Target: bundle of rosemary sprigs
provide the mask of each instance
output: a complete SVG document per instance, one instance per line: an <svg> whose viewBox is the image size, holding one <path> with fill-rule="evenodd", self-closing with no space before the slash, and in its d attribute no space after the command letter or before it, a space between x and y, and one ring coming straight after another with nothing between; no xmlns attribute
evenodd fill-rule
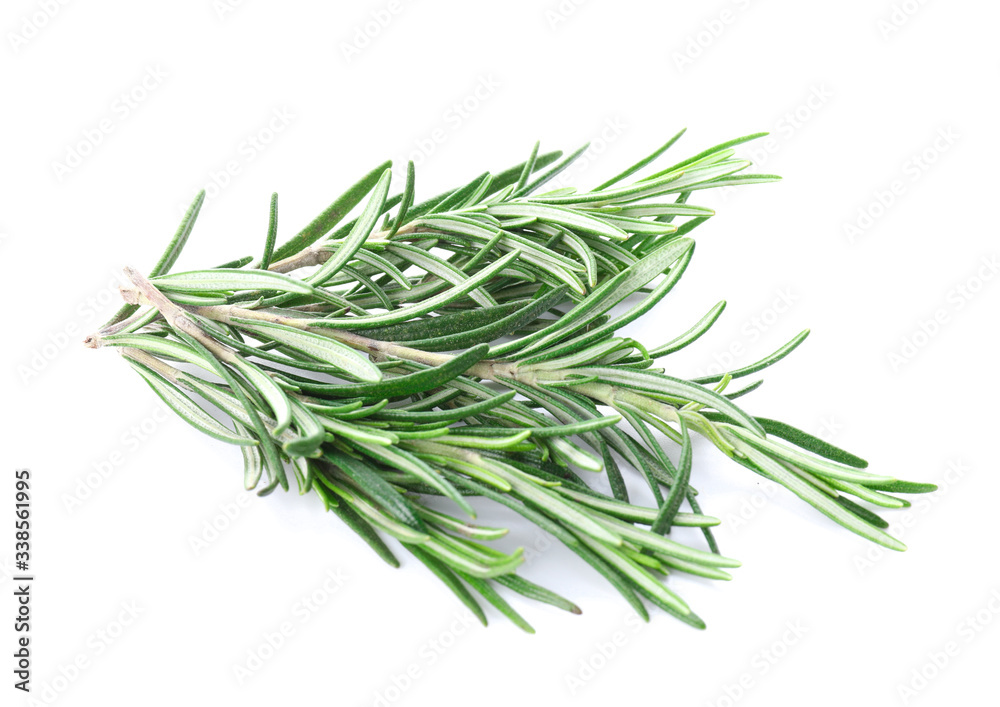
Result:
<svg viewBox="0 0 1000 707"><path fill-rule="evenodd" d="M415 204L412 162L402 192L391 197L389 162L370 171L297 235L276 248L277 198L273 196L264 253L206 270L170 273L189 235L205 196L199 194L159 262L145 275L127 267L126 306L85 344L115 347L164 402L196 428L243 451L246 487L267 495L294 475L300 494L314 493L388 563L400 564L382 536L391 536L434 573L485 623L476 593L526 630L532 630L499 593L496 585L576 613L577 605L517 574L523 552L502 553L489 545L507 530L473 524L472 495L496 501L554 536L609 580L642 617L649 618L641 597L692 626L705 624L662 579L670 570L723 580L738 562L720 554L710 529L719 520L702 514L692 478L692 432L701 435L738 463L785 487L846 528L890 549L904 549L869 506L900 508L910 504L891 493L923 493L935 487L868 473L865 461L784 423L749 415L732 401L759 386L760 381L728 393L732 381L758 372L789 354L805 337L805 331L766 359L723 375L686 380L666 375L656 361L696 341L720 317L722 302L677 338L651 348L615 332L652 309L677 283L694 253L690 233L714 213L688 202L698 190L771 181L774 176L743 173L750 163L734 158L734 147L759 135L732 140L630 182L678 140L680 133L649 156L590 191L541 188L582 154L539 153L537 144L527 161L498 174L485 173L451 191ZM651 490L657 507L631 505L620 461L637 471ZM701 527L708 549L691 548L668 537L674 526ZM612 494L598 493L584 479L589 473L606 473ZM427 500L447 498L450 512Z"/></svg>

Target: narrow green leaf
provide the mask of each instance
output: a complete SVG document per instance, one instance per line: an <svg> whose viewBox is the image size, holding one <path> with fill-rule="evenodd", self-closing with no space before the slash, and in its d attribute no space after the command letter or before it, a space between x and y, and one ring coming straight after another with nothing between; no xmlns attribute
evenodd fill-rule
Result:
<svg viewBox="0 0 1000 707"><path fill-rule="evenodd" d="M260 262L259 269L264 270L268 270L273 258L277 231L278 197L276 191L271 197L268 229L265 244L264 252Z"/></svg>
<svg viewBox="0 0 1000 707"><path fill-rule="evenodd" d="M403 259L421 268L426 272L436 276L441 280L454 285L461 285L467 278L463 272L446 261L420 248L401 243L387 246L386 251ZM470 298L486 308L498 304L483 290L477 287L469 293Z"/></svg>
<svg viewBox="0 0 1000 707"><path fill-rule="evenodd" d="M393 567L398 568L400 563L372 526L346 503L339 503L333 495L320 484L314 484L314 488L323 501L327 509L336 513L344 523L363 539L385 562Z"/></svg>
<svg viewBox="0 0 1000 707"><path fill-rule="evenodd" d="M544 349L578 331L595 320L634 292L643 287L666 270L693 247L694 241L682 237L662 246L598 287L571 311L546 328L494 349L493 355L503 355L520 348L523 356Z"/></svg>
<svg viewBox="0 0 1000 707"><path fill-rule="evenodd" d="M333 255L322 264L319 269L307 278L307 282L320 287L338 273L342 267L348 263L365 243L375 226L384 208L391 178L391 169L386 169L375 186L364 210L345 239L335 243L330 243L329 247L337 245Z"/></svg>
<svg viewBox="0 0 1000 707"><path fill-rule="evenodd" d="M734 435L731 438L738 451L744 455L747 463L751 464L767 477L783 485L822 513L849 530L878 544L893 550L902 551L906 549L903 543L873 526L839 504L817 488ZM738 462L745 463L740 458L736 458Z"/></svg>
<svg viewBox="0 0 1000 707"><path fill-rule="evenodd" d="M569 167L574 162L586 152L590 145L588 142L569 155L562 159L546 172L537 177L534 181L512 191L511 197L515 198L531 194ZM540 158L537 162L541 162Z"/></svg>
<svg viewBox="0 0 1000 707"><path fill-rule="evenodd" d="M606 220L597 219L583 212L563 207L531 202L512 202L501 204L497 204L487 207L486 213L499 217L532 218L561 225L570 228L615 240L625 240L629 235L617 227L609 225Z"/></svg>
<svg viewBox="0 0 1000 707"><path fill-rule="evenodd" d="M691 247L682 253L661 282L641 301L623 314L599 326L589 328L586 332L537 354L521 360L522 364L551 360L610 335L639 318L657 304L672 290L683 274L692 257L694 249ZM623 283L624 288L632 285ZM616 297L621 293L615 293Z"/></svg>
<svg viewBox="0 0 1000 707"><path fill-rule="evenodd" d="M877 528L884 529L889 528L890 524L885 520L875 513L843 496L839 496L833 499L833 500L850 512L857 516L863 521Z"/></svg>
<svg viewBox="0 0 1000 707"><path fill-rule="evenodd" d="M383 276L387 276L399 284L403 290L408 290L412 289L411 283L393 263L377 254L366 249L362 248L355 253L355 258L373 269Z"/></svg>
<svg viewBox="0 0 1000 707"><path fill-rule="evenodd" d="M894 481L893 477L872 474L854 467L831 462L819 457L808 456L795 449L762 437L751 434L739 427L726 425L726 431L739 437L744 441L770 456L779 458L804 469L819 476L867 485L868 482L884 483Z"/></svg>
<svg viewBox="0 0 1000 707"><path fill-rule="evenodd" d="M238 258L216 266L218 268L228 268L237 269L242 268L254 261L254 256L244 256L246 257Z"/></svg>
<svg viewBox="0 0 1000 707"><path fill-rule="evenodd" d="M416 412L390 408L384 409L378 413L378 419L383 419L401 421L410 421L418 423L426 423L445 422L453 420L470 418L487 412L510 401L516 394L512 391L508 391L493 398L464 405L439 410Z"/></svg>
<svg viewBox="0 0 1000 707"><path fill-rule="evenodd" d="M695 341L708 331L725 309L726 301L720 301L694 325L688 330L674 339L659 347L650 350L649 355L653 358L664 356L682 349Z"/></svg>
<svg viewBox="0 0 1000 707"><path fill-rule="evenodd" d="M561 285L537 299L518 303L518 307L504 316L494 317L491 322L478 327L432 337L407 341L408 346L431 352L455 350L474 346L491 342L501 337L509 335L530 324L564 300L567 286Z"/></svg>
<svg viewBox="0 0 1000 707"><path fill-rule="evenodd" d="M761 379L738 390L731 393L726 393L725 397L730 400L734 400L756 390L758 388L763 384L763 380Z"/></svg>
<svg viewBox="0 0 1000 707"><path fill-rule="evenodd" d="M460 576L485 599L517 626L527 633L534 634L535 630L511 605L491 587L487 581L459 571Z"/></svg>
<svg viewBox="0 0 1000 707"><path fill-rule="evenodd" d="M326 336L280 324L234 317L231 321L251 333L272 340L280 342L306 354L315 359L329 364L360 380L368 382L376 382L382 380L382 373L373 363L361 354L347 346Z"/></svg>
<svg viewBox="0 0 1000 707"><path fill-rule="evenodd" d="M685 168L692 164L700 162L707 157L726 151L735 146L766 136L768 132L758 132L724 142L703 151L647 178L649 180L655 179L665 174L668 174Z"/></svg>
<svg viewBox="0 0 1000 707"><path fill-rule="evenodd" d="M531 435L531 430L524 430L505 437L486 437L455 434L450 434L438 440L442 444L467 448L501 450L517 446ZM461 427L452 429L464 430Z"/></svg>
<svg viewBox="0 0 1000 707"><path fill-rule="evenodd" d="M430 214L445 213L457 207L464 202L474 193L478 190L484 181L491 178L490 172L484 172L476 177L465 185L455 190L426 213Z"/></svg>
<svg viewBox="0 0 1000 707"><path fill-rule="evenodd" d="M528 304L528 300L516 300L489 307L476 307L456 312L447 312L436 316L417 319L390 326L374 328L366 330L366 336L381 341L405 343L413 348L424 348L411 342L432 342L438 338L470 331L486 325L521 309Z"/></svg>
<svg viewBox="0 0 1000 707"><path fill-rule="evenodd" d="M333 385L312 385L305 388L334 397L392 398L407 396L432 390L462 374L488 355L489 347L483 343L468 350L437 367L429 367L411 374L384 378L379 382Z"/></svg>
<svg viewBox="0 0 1000 707"><path fill-rule="evenodd" d="M482 609L468 590L450 568L420 546L407 544L407 549L435 574L462 602L478 619L484 627L488 624L486 616Z"/></svg>
<svg viewBox="0 0 1000 707"><path fill-rule="evenodd" d="M574 603L553 592L530 581L516 574L509 574L494 578L498 583L530 599L543 602L574 614L581 614L582 610Z"/></svg>
<svg viewBox="0 0 1000 707"><path fill-rule="evenodd" d="M865 484L871 488L886 492L914 494L929 493L936 491L939 486L929 483L922 483L897 480L890 482L869 482Z"/></svg>
<svg viewBox="0 0 1000 707"><path fill-rule="evenodd" d="M205 199L206 194L205 190L200 190L186 212L177 230L157 262L148 273L148 277L152 278L169 272L175 263L186 244ZM123 321L139 309L138 305L124 304L101 329L103 329Z"/></svg>
<svg viewBox="0 0 1000 707"><path fill-rule="evenodd" d="M394 487L382 478L374 467L363 461L333 450L324 454L324 458L357 484L360 489L381 506L383 510L402 522L421 532L428 532L427 527L421 519L414 505ZM321 463L317 468L324 473L324 468Z"/></svg>
<svg viewBox="0 0 1000 707"><path fill-rule="evenodd" d="M255 446L259 444L253 437L239 432L233 432L206 412L201 407L174 385L150 369L133 359L126 357L126 361L137 371L159 398L184 420L203 433L221 441L241 446Z"/></svg>
<svg viewBox="0 0 1000 707"><path fill-rule="evenodd" d="M639 588L650 593L682 615L690 613L690 607L677 595L658 581L633 560L623 553L615 551L588 537L580 535L581 540L597 555Z"/></svg>
<svg viewBox="0 0 1000 707"><path fill-rule="evenodd" d="M601 367L578 368L576 372L582 375L597 375L600 380L611 384L660 394L696 402L729 415L749 429L763 436L763 430L753 417L748 415L726 398L693 382L647 371L639 371Z"/></svg>
<svg viewBox="0 0 1000 707"><path fill-rule="evenodd" d="M728 375L735 379L757 372L776 363L789 354L803 342L810 333L808 329L801 332L790 341L768 356L748 366L729 372ZM713 383L719 381L727 374L723 373L717 375L700 377L692 380L697 383Z"/></svg>
<svg viewBox="0 0 1000 707"><path fill-rule="evenodd" d="M456 475L452 477L459 486L470 489L477 493L511 509L554 536L606 578L644 621L648 621L648 613L629 583L624 577L589 549L569 530L539 511L512 498L507 494L497 492L477 482Z"/></svg>
<svg viewBox="0 0 1000 707"><path fill-rule="evenodd" d="M321 424L314 413L294 398L289 398L292 414L293 422L297 432L296 437L283 443L283 451L293 457L310 456L317 452L325 437L325 429Z"/></svg>
<svg viewBox="0 0 1000 707"><path fill-rule="evenodd" d="M691 468L691 444L684 418L680 417L680 430L684 441L682 454L674 482L667 497L651 527L651 532L659 534L669 532L682 502L687 494Z"/></svg>
<svg viewBox="0 0 1000 707"><path fill-rule="evenodd" d="M515 188L518 182L527 162L526 161L495 174L490 186L489 195L494 195L510 187ZM547 167L558 160L562 155L562 151L555 151L538 155L531 166L529 176Z"/></svg>
<svg viewBox="0 0 1000 707"><path fill-rule="evenodd" d="M274 251L273 260L277 261L295 254L307 247L332 230L375 186L391 166L391 161L386 161L369 172L339 197L307 226L295 236Z"/></svg>
<svg viewBox="0 0 1000 707"><path fill-rule="evenodd" d="M412 306L397 309L383 314L335 319L303 320L312 327L348 329L364 329L394 324L427 314L448 303L456 301L492 278L520 255L520 251L512 251L468 279L462 285L456 286Z"/></svg>
<svg viewBox="0 0 1000 707"><path fill-rule="evenodd" d="M507 472L498 462L491 462L489 468L496 472L510 484L514 492L549 515L577 529L588 536L612 546L621 546L622 538L617 534L608 530L597 523L587 514L582 512L562 499L557 495L533 482L525 480L520 473L516 474Z"/></svg>
<svg viewBox="0 0 1000 707"><path fill-rule="evenodd" d="M118 334L101 338L104 346L134 348L149 352L161 358L166 358L193 364L209 371L215 371L212 362L189 347L179 342L159 336L144 334L131 333L127 334Z"/></svg>
<svg viewBox="0 0 1000 707"><path fill-rule="evenodd" d="M280 386L268 375L257 366L237 356L232 364L264 398L274 413L277 423L274 432L275 436L282 433L290 425L292 418L292 412L291 405L287 396Z"/></svg>
<svg viewBox="0 0 1000 707"><path fill-rule="evenodd" d="M264 470L264 461L259 449L259 445L241 447L241 450L244 463L244 488L249 491L255 488L259 482ZM240 422L234 419L233 422L238 433L245 435L249 437L250 433Z"/></svg>
<svg viewBox="0 0 1000 707"><path fill-rule="evenodd" d="M773 419L758 417L756 419L767 434L776 436L794 444L798 447L841 464L861 469L867 468L867 461L827 442L790 425Z"/></svg>
<svg viewBox="0 0 1000 707"><path fill-rule="evenodd" d="M159 276L151 279L157 288L165 292L189 293L212 292L231 292L247 290L274 290L286 293L307 294L315 294L315 289L305 282L281 273L259 270L223 269L210 269Z"/></svg>
<svg viewBox="0 0 1000 707"><path fill-rule="evenodd" d="M284 490L288 490L288 483L278 451L272 440L271 435L254 405L250 401L240 382L228 368L213 357L211 353L196 339L182 331L176 331L179 338L212 363L215 371L229 387L232 394L247 416L246 422L259 441L266 468L271 475L271 483L258 493L264 495L271 492L275 485L281 485Z"/></svg>
<svg viewBox="0 0 1000 707"><path fill-rule="evenodd" d="M415 170L413 161L409 161L407 165L406 181L399 209L387 236L387 240L392 238L396 233L407 217L407 212L413 203L415 184Z"/></svg>
<svg viewBox="0 0 1000 707"><path fill-rule="evenodd" d="M601 191L617 183L633 174L654 161L673 145L686 132L686 128L684 128L651 154L634 164L624 170L595 188L594 191Z"/></svg>
<svg viewBox="0 0 1000 707"><path fill-rule="evenodd" d="M471 506L446 479L412 453L398 447L381 447L376 445L360 442L353 442L354 447L385 465L410 474L450 499L471 517L475 517L475 511Z"/></svg>

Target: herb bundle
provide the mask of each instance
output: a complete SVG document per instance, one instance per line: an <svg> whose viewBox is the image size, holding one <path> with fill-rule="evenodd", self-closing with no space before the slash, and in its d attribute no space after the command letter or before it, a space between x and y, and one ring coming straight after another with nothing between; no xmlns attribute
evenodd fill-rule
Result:
<svg viewBox="0 0 1000 707"><path fill-rule="evenodd" d="M502 553L489 544L508 531L475 524L471 496L493 500L548 532L603 575L644 619L644 599L694 627L705 624L663 580L672 571L725 580L738 562L720 554L710 529L720 521L702 513L693 480L692 434L699 434L736 462L788 489L842 526L885 547L904 550L870 507L901 508L910 504L892 494L929 492L935 487L870 473L864 460L781 422L752 416L734 402L761 382L730 390L733 381L757 373L783 358L805 339L805 331L760 362L720 375L687 380L668 375L657 361L695 342L722 314L722 301L685 332L653 348L616 333L661 301L676 285L693 255L691 232L714 214L689 200L700 190L773 181L772 175L749 174L733 148L760 135L731 140L661 170L650 167L680 138L680 133L649 156L592 190L541 189L584 152L539 154L537 144L525 162L417 204L413 163L409 163L403 191L390 197L390 163L368 172L302 231L277 246L277 196L272 199L263 253L206 270L171 273L205 198L197 197L162 257L146 275L126 267L125 307L85 345L115 348L167 405L200 431L242 449L245 487L266 494L295 482L301 494L314 493L389 564L400 565L383 536L392 537L434 573L485 623L477 594L527 631L532 629L498 592L498 586L579 614L577 605L517 574L524 551ZM621 460L648 485L656 506L631 504ZM669 538L673 527L701 528L705 550ZM611 494L592 489L585 476L605 473Z"/></svg>

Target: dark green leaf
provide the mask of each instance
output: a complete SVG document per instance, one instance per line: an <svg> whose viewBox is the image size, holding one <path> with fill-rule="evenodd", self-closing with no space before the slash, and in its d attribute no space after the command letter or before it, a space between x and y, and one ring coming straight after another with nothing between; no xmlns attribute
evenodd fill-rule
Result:
<svg viewBox="0 0 1000 707"><path fill-rule="evenodd" d="M263 255L261 259L259 268L266 271L270 266L273 257L277 232L278 198L277 193L273 193L271 197L268 228Z"/></svg>
<svg viewBox="0 0 1000 707"><path fill-rule="evenodd" d="M386 161L369 172L339 197L307 226L295 236L274 251L273 259L278 260L286 258L304 249L332 230L373 188L391 166L391 161Z"/></svg>

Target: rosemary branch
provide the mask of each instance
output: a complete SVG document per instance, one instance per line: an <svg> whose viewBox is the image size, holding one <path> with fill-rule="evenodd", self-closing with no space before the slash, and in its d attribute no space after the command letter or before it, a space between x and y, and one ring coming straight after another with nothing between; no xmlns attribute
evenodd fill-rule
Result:
<svg viewBox="0 0 1000 707"><path fill-rule="evenodd" d="M685 332L654 348L616 333L657 305L674 289L694 254L691 234L715 212L688 202L699 190L774 181L773 175L743 174L749 163L734 157L734 148L759 134L728 141L644 177L634 178L674 145L680 133L649 156L592 190L540 189L582 154L539 153L537 144L526 162L417 203L412 162L402 192L391 197L388 162L367 173L297 235L277 247L277 195L272 200L263 254L206 270L171 273L204 200L200 194L149 277L126 267L125 307L83 343L90 348L115 347L158 396L196 429L242 450L245 486L266 495L294 478L301 494L314 494L389 564L400 563L382 537L389 536L434 573L485 623L475 592L526 631L531 629L493 584L578 614L576 604L520 576L523 552L502 553L488 545L507 531L475 525L471 495L499 503L558 539L606 578L642 617L648 617L643 598L695 628L705 624L663 581L670 570L723 580L738 562L722 556L710 529L720 521L702 513L694 485L692 432L703 436L734 461L786 488L847 529L891 549L905 549L870 506L899 509L908 503L894 494L931 492L933 486L870 473L864 460L779 421L751 416L733 401L759 386L760 380L730 393L731 382L767 369L801 344L808 330L756 363L716 376L687 380L668 375L658 362L699 339L718 319L726 303L719 303ZM637 471L654 496L655 508L633 505L620 461ZM708 549L694 548L669 538L672 527L700 527ZM447 497L462 516L431 509L426 499ZM604 472L611 494L595 491L583 477Z"/></svg>

